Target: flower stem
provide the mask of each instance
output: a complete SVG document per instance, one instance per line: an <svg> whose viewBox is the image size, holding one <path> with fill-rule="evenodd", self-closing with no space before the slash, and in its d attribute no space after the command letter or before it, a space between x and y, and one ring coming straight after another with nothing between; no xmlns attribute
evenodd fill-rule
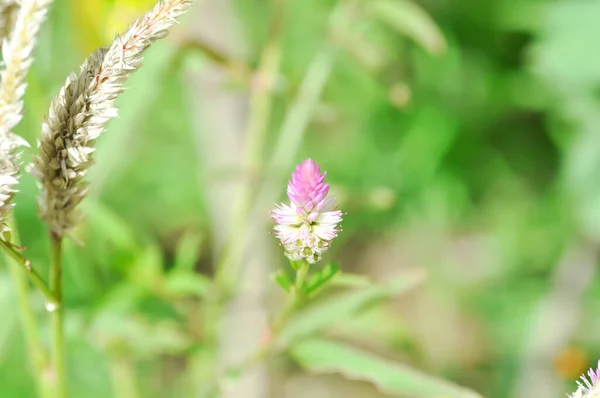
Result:
<svg viewBox="0 0 600 398"><path fill-rule="evenodd" d="M227 368L220 377L215 378L208 394L204 395L208 398L214 398L218 397L220 391L221 381L228 376L233 375L239 375L251 369L258 364L274 353L274 345L272 344L287 322L290 317L294 312L304 301L307 297L301 291L299 286L302 286L307 275L310 264L304 261L298 270L296 282L294 288L289 296L286 304L275 321L272 322L270 338L267 343L261 345L250 355L243 360L238 364Z"/></svg>
<svg viewBox="0 0 600 398"><path fill-rule="evenodd" d="M33 267L30 260L26 258L14 248L12 244L0 239L0 249L4 251L9 257L13 259L15 263L25 270L30 279L38 289L42 292L46 299L48 305L52 306L57 304L57 301L48 285L40 275Z"/></svg>
<svg viewBox="0 0 600 398"><path fill-rule="evenodd" d="M52 365L54 374L55 388L55 398L64 398L67 396L66 387L66 372L64 356L64 338L63 315L62 284L62 238L51 233L51 248L50 271L50 285L57 302L56 307L47 307L51 313L52 321Z"/></svg>
<svg viewBox="0 0 600 398"><path fill-rule="evenodd" d="M260 204L270 202L275 195L272 180L278 183L281 178L273 178L266 182L258 180L265 164L276 177L280 177L281 171L286 169L285 165L292 161L301 144L304 132L317 106L324 88L329 78L337 56L337 49L330 43L325 43L312 62L305 76L297 96L286 113L283 126L272 155L268 162L263 161L266 157L264 148L273 100L270 87L279 73L281 52L282 18L285 8L285 0L278 0L273 22L270 40L263 52L260 65L256 75L257 81L250 102L250 120L248 126L246 152L244 158L244 169L245 179L236 201L230 229L224 252L216 268L215 280L217 295L211 317L206 317L207 323L213 325L220 321L218 317L224 305L234 292L246 239L251 234L249 218L253 209L253 201ZM271 328L271 342L285 325L288 319L305 297L296 286L294 292L290 297L287 304ZM270 343L266 343L239 365L232 367L225 371L224 375L230 374L232 370L240 373L260 362L272 353L273 348ZM347 11L347 7L342 6L335 10L329 28L332 29L340 24L349 23L351 13ZM221 378L216 376L209 382L208 397L218 397ZM303 275L297 276L296 283L303 285L308 268ZM213 336L207 343L215 342ZM349 2L353 7L356 1Z"/></svg>
<svg viewBox="0 0 600 398"><path fill-rule="evenodd" d="M307 277L310 266L309 262L303 261L299 268L297 269L295 285L295 294L298 295L302 295L303 293L303 287Z"/></svg>
<svg viewBox="0 0 600 398"><path fill-rule="evenodd" d="M296 265L296 276L295 283L291 290L286 304L276 320L273 323L271 330L271 337L270 341L272 341L285 325L288 319L293 313L303 302L306 298L303 288L310 267L309 263L303 260L298 267Z"/></svg>

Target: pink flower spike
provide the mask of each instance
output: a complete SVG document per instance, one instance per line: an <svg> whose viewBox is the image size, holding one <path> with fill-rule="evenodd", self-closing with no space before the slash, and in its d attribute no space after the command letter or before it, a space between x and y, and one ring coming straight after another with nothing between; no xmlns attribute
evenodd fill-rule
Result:
<svg viewBox="0 0 600 398"><path fill-rule="evenodd" d="M291 205L281 204L271 211L271 218L276 221L275 232L285 250L286 256L295 261L304 260L310 263L314 263L320 260L323 254L329 247L331 242L341 230L337 226L342 220L343 213L335 208L335 200L333 196L328 197L330 186L324 182L326 173L321 173L319 165L311 159L307 159L297 166L288 184L287 193Z"/></svg>
<svg viewBox="0 0 600 398"><path fill-rule="evenodd" d="M290 200L297 207L310 211L327 196L329 189L329 185L324 183L326 173L321 174L319 165L311 159L308 159L297 166L296 170L292 175L292 180L289 181L287 193Z"/></svg>

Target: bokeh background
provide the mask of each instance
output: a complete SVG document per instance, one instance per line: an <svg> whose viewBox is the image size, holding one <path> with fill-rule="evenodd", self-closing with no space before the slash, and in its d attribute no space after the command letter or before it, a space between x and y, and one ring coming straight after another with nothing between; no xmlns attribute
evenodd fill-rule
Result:
<svg viewBox="0 0 600 398"><path fill-rule="evenodd" d="M144 67L130 79L119 103L120 113L100 139L85 209L88 219L66 246L65 286L71 396L76 397L185 397L212 374L197 357L210 348L203 340L203 295L226 240L239 187L250 178L270 178L280 185L258 201L246 235L252 241L243 257L238 301L229 308L219 357L238 358L259 340L270 314L279 307L281 295L268 276L273 270L288 266L273 237L269 236L270 221L262 206L283 199L287 174L303 159L310 156L322 165L344 212L344 230L326 256L347 271L384 281L408 269L424 269L429 277L419 287L336 326L328 333L377 353L475 389L487 398L558 397L574 390L574 380L600 357L600 284L597 276L600 235L600 57L595 38L600 36L600 0L476 0L360 1L349 17L337 15L351 0L287 0L282 13L275 0L199 0L173 32L148 51ZM25 165L31 157L49 101L94 48L107 44L135 18L154 5L154 0L56 0L37 46L26 98L25 116L17 131L33 145L24 152ZM238 397L368 397L385 397L368 384L306 373L286 357L254 373ZM0 272L0 397L35 397L14 288L6 266ZM45 228L36 215L37 188L31 176L23 173L15 213L23 245L40 271L45 273L48 248ZM283 143L283 163L268 167L306 73L324 73L323 92L302 133L302 143ZM249 177L243 167L251 90L267 90L273 100L259 177ZM255 71L275 25L281 24L281 70L273 77ZM49 340L42 298L32 291L31 300L41 325L41 340Z"/></svg>

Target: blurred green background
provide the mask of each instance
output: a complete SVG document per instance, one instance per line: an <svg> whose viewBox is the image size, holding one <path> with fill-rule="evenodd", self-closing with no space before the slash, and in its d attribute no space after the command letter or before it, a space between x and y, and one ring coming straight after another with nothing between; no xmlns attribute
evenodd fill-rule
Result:
<svg viewBox="0 0 600 398"><path fill-rule="evenodd" d="M310 65L323 53L335 61L298 152L285 159L290 168L263 171L280 183L276 196L264 198L269 204L283 199L291 166L310 156L321 164L346 215L343 232L327 254L345 270L384 280L410 267L427 269L428 280L415 290L336 327L329 333L378 353L470 387L489 398L563 396L574 389L573 380L600 357L600 285L597 274L600 234L600 55L593 44L600 33L600 0L479 0L359 1L347 24L336 23L336 10L352 0L288 0L282 18L281 70L273 89L273 110L267 129L265 154L273 153L285 116ZM148 51L144 67L131 78L119 102L120 113L100 139L85 209L87 221L66 248L65 286L71 396L75 397L133 397L126 384L134 378L142 397L185 397L209 372L194 359L207 348L203 338L203 292L226 237L237 187L244 179L241 164L248 113L248 91L260 85L264 77L254 72L268 39L275 0L199 1L171 34ZM52 97L92 50L111 42L115 34L153 5L153 0L56 0L39 39L26 96L25 117L17 129L33 146L23 154L27 164ZM262 315L277 305L279 294L267 275L274 269L287 266L274 238L268 236L268 215L261 214L251 237L259 240L245 256L243 280L256 299L234 313L232 324L260 334ZM35 397L13 284L5 266L0 269L0 397ZM262 394L247 390L239 397L384 397L369 385L331 376L310 376L288 361L265 369ZM48 246L45 227L35 214L37 189L31 176L23 173L15 211L21 239L34 263L45 275ZM42 298L31 292L43 342L49 340ZM201 276L188 277L194 268Z"/></svg>

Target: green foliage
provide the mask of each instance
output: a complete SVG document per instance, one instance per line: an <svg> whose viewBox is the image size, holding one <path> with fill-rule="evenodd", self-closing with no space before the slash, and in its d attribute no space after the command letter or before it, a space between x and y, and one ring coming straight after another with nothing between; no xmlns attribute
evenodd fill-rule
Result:
<svg viewBox="0 0 600 398"><path fill-rule="evenodd" d="M190 230L191 231L186 231L179 241L176 248L173 268L182 271L193 271L200 257L201 253L200 251L203 239L203 236Z"/></svg>
<svg viewBox="0 0 600 398"><path fill-rule="evenodd" d="M281 72L273 93L274 105L265 136L266 165L308 68L324 48L333 65L319 99L300 130L300 151L285 158L291 165L308 156L318 161L327 172L341 209L349 213L321 268L311 266L305 293L312 299L292 314L271 342L280 352L288 349L304 369L369 381L390 395L430 396L448 385L397 363L411 364L476 390L488 398L513 398L520 369L527 359L528 334L539 315L539 303L568 277L556 270L566 251L582 247L585 255L593 256L600 235L599 58L592 39L600 33L600 1L480 0L288 0L283 25ZM203 52L183 46L205 5L197 4L198 13L182 23L180 30L148 51L144 67L128 82L128 90L119 98L120 118L113 120L99 142L88 197L84 203L87 222L64 244L67 339L72 397L108 397L115 392L108 380L122 356L129 358L143 396L196 396L197 383L210 384L217 377L215 364L206 359L218 351L213 332L223 324L211 318L224 298L216 294L212 274L222 255L231 208L218 209L222 199L237 195L226 189L249 179L258 184L272 177L281 181L269 198L270 203L285 195L285 179L291 170L265 168L257 175L240 170L234 161L244 140L246 107L237 105L257 87L261 77L250 75L260 62L278 1L232 0L215 19L217 39L207 34L196 35L236 62L213 63ZM133 17L145 11L149 1L97 0L93 2L55 1L49 22L44 27L29 76L24 119L15 130L33 144L50 100L101 37L112 37L117 25L125 21L91 21L130 9ZM32 373L12 279L0 268L0 396L35 397ZM555 381L574 379L600 351L600 343L590 332L597 317L598 279L590 280L587 295L567 288L563 293L578 303L583 324L566 334L557 351L574 346L586 354L567 369L552 367L554 352L546 352L541 366ZM14 216L28 257L43 276L47 275L47 231L35 214L38 190L27 172L20 179ZM277 259L263 265L287 295L295 290L288 265L284 272L269 266L284 262L273 238L267 254L245 258L239 281L276 315L282 306L264 286L245 286L260 273L253 268L258 261ZM47 346L48 323L41 296L32 290L30 300L44 346ZM379 357L333 340L336 337L403 359L402 362ZM234 140L223 144L232 152L219 152L221 123L237 131ZM267 228L258 228L247 236L254 251L264 245L255 237L266 236ZM341 4L352 18L344 30L337 25ZM228 308L235 316L256 304L253 300ZM420 274L402 274L408 265L428 273L426 284ZM575 261L569 276L585 275ZM453 387L442 396L462 397ZM26 165L35 149L24 151ZM479 342L466 345L461 335Z"/></svg>
<svg viewBox="0 0 600 398"><path fill-rule="evenodd" d="M320 373L339 373L350 380L363 380L371 382L380 390L392 396L436 397L461 398L481 398L479 394L397 363L377 357L364 351L341 344L325 340L315 339L304 341L293 347L291 352L295 360L308 370Z"/></svg>
<svg viewBox="0 0 600 398"><path fill-rule="evenodd" d="M272 276L272 279L285 291L289 293L291 290L293 283L292 281L285 271L281 270L277 270Z"/></svg>
<svg viewBox="0 0 600 398"><path fill-rule="evenodd" d="M328 264L310 278L305 285L305 293L308 297L312 297L318 293L322 289L338 274L339 270L339 266L335 263Z"/></svg>
<svg viewBox="0 0 600 398"><path fill-rule="evenodd" d="M323 330L338 322L353 316L360 311L377 304L384 300L407 291L423 281L424 275L420 272L414 272L396 277L388 283L353 290L335 295L322 302L318 302L299 312L291 319L283 330L278 336L274 345L280 349L288 347L294 342Z"/></svg>
<svg viewBox="0 0 600 398"><path fill-rule="evenodd" d="M16 322L16 312L11 310L11 304L15 299L15 293L7 274L0 274L0 282L3 286L0 290L0 310L5 316L0 324L0 353L6 353L7 346L10 342L12 333ZM0 356L0 362L2 359Z"/></svg>
<svg viewBox="0 0 600 398"><path fill-rule="evenodd" d="M432 54L439 54L443 53L446 47L445 41L443 34L427 12L414 2L402 0L376 0L369 4L375 16L388 24L399 32L413 39L421 45Z"/></svg>

